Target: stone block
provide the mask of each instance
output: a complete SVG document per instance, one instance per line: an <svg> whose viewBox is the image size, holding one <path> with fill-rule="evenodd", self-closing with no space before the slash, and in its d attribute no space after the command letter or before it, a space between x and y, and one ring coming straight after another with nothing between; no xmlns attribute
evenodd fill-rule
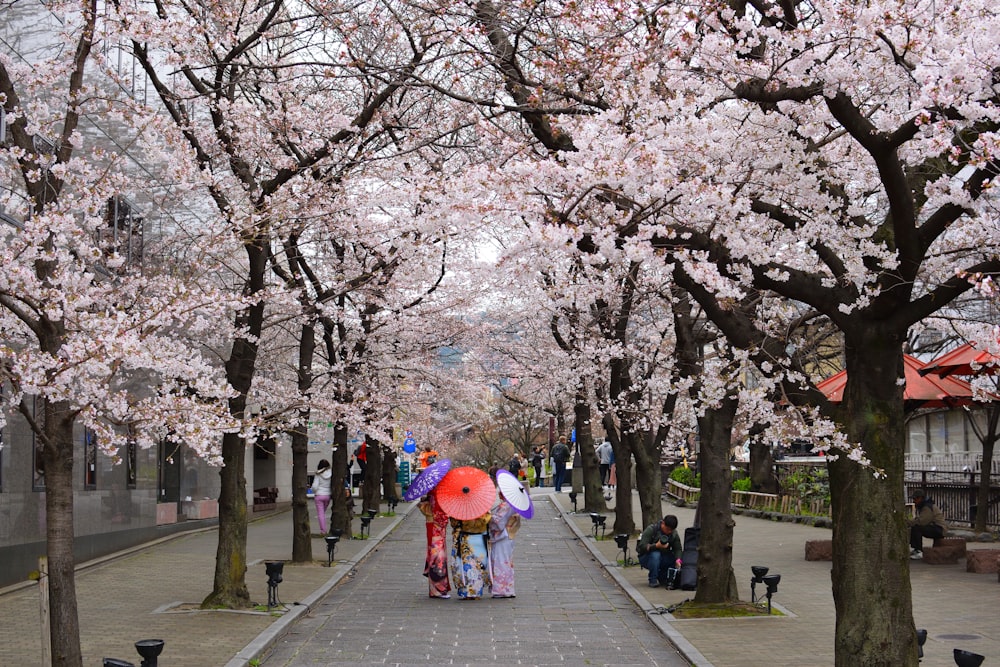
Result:
<svg viewBox="0 0 1000 667"><path fill-rule="evenodd" d="M973 549L967 551L966 562L966 566L967 572L980 573L997 573L1000 569L1000 549Z"/></svg>
<svg viewBox="0 0 1000 667"><path fill-rule="evenodd" d="M156 525L164 525L177 523L178 519L177 510L177 502L172 503L158 503L156 506Z"/></svg>
<svg viewBox="0 0 1000 667"><path fill-rule="evenodd" d="M832 540L812 540L805 543L805 560L810 561L832 561L833 553L832 544Z"/></svg>
<svg viewBox="0 0 1000 667"><path fill-rule="evenodd" d="M959 558L957 549L951 546L942 546L938 547L925 547L923 550L923 562L929 564L954 564L958 562Z"/></svg>
<svg viewBox="0 0 1000 667"><path fill-rule="evenodd" d="M959 537L944 537L940 538L934 539L933 543L933 547L938 548L949 548L954 550L958 558L966 558L967 548L966 539Z"/></svg>

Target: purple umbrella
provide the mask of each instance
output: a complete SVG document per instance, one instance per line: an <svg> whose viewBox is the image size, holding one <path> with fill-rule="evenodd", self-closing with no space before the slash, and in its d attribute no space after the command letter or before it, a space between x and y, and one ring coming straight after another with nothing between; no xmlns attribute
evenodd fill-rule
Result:
<svg viewBox="0 0 1000 667"><path fill-rule="evenodd" d="M444 477L451 467L451 463L450 459L442 459L425 467L411 482L404 495L404 501L411 502L416 500L432 491Z"/></svg>
<svg viewBox="0 0 1000 667"><path fill-rule="evenodd" d="M532 501L526 489L520 482L515 475L504 469L499 469L496 474L496 478L500 492L504 498L513 508L516 512L527 519L532 519L534 510Z"/></svg>

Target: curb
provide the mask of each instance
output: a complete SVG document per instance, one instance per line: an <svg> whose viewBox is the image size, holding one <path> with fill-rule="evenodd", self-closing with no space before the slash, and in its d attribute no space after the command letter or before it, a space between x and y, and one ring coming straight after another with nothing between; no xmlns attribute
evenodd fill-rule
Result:
<svg viewBox="0 0 1000 667"><path fill-rule="evenodd" d="M621 574L618 564L610 562L590 541L577 525L575 521L570 520L560 504L548 498L570 529L585 546L594 558L607 573L644 613L649 621L671 642L685 660L695 667L715 667L712 663L702 654L677 630L669 622L670 616L663 607L653 605L630 583ZM237 665L230 666L226 667L242 667Z"/></svg>
<svg viewBox="0 0 1000 667"><path fill-rule="evenodd" d="M334 587L354 570L357 565L379 546L382 540L386 537L417 507L413 502L405 511L397 512L394 520L374 537L370 537L366 546L350 560L339 562L330 578L323 584L284 614L249 643L224 665L224 667L248 667L251 662L265 656L270 650L287 632L289 628L298 618L311 611L318 602Z"/></svg>

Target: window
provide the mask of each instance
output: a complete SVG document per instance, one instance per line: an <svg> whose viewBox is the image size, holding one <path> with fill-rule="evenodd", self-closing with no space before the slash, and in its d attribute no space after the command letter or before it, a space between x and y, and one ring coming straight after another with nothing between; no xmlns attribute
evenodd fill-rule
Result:
<svg viewBox="0 0 1000 667"><path fill-rule="evenodd" d="M89 428L84 431L84 488L90 490L95 489L97 481L97 472L96 468L97 456L97 443L96 434Z"/></svg>
<svg viewBox="0 0 1000 667"><path fill-rule="evenodd" d="M38 440L33 429L31 433L32 461L32 491L45 491L45 481L44 460L42 454L42 449L43 445ZM31 405L32 418L37 423L39 418L37 412L37 398L32 396Z"/></svg>
<svg viewBox="0 0 1000 667"><path fill-rule="evenodd" d="M107 227L104 231L101 241L107 245L109 254L114 251L126 261L116 271L123 273L141 266L143 251L143 227L144 219L137 212L134 203L122 196L111 197L108 203L106 215Z"/></svg>

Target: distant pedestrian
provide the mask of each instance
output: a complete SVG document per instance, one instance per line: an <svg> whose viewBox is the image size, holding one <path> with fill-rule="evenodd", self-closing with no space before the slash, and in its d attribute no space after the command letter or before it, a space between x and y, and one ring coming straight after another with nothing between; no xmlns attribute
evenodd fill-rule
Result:
<svg viewBox="0 0 1000 667"><path fill-rule="evenodd" d="M535 473L535 487L542 487L543 476L544 447L537 446L533 448L531 462L533 468Z"/></svg>
<svg viewBox="0 0 1000 667"><path fill-rule="evenodd" d="M453 531L453 543L451 553L451 576L459 600L482 598L486 588L491 587L490 570L488 551L488 527L491 517L491 513L487 512L480 517L469 520L462 520L452 517L450 521Z"/></svg>
<svg viewBox="0 0 1000 667"><path fill-rule="evenodd" d="M418 503L418 507L425 517L427 541L427 550L423 575L428 578L429 592L429 598L449 599L451 587L448 575L448 553L446 540L448 523L448 516L438 505L435 493L432 491Z"/></svg>
<svg viewBox="0 0 1000 667"><path fill-rule="evenodd" d="M440 454L429 445L424 447L424 449L418 456L418 468L422 470L428 466L436 462Z"/></svg>
<svg viewBox="0 0 1000 667"><path fill-rule="evenodd" d="M560 436L559 441L552 447L552 456L554 475L554 485L556 493L561 493L561 487L565 480L566 469L566 465L570 458L570 451L565 436Z"/></svg>
<svg viewBox="0 0 1000 667"><path fill-rule="evenodd" d="M933 500L927 496L924 490L918 489L912 493L911 498L914 502L916 515L910 522L910 543L911 549L910 558L916 560L923 558L922 542L925 537L935 539L943 537L947 529L943 513L935 504Z"/></svg>
<svg viewBox="0 0 1000 667"><path fill-rule="evenodd" d="M613 448L609 441L605 440L596 448L596 453L598 458L601 481L602 485L606 487L610 485L610 469L613 458Z"/></svg>
<svg viewBox="0 0 1000 667"><path fill-rule="evenodd" d="M322 458L317 465L317 471L313 478L312 487L319 525L320 533L327 534L327 512L331 502L332 469L328 460Z"/></svg>

